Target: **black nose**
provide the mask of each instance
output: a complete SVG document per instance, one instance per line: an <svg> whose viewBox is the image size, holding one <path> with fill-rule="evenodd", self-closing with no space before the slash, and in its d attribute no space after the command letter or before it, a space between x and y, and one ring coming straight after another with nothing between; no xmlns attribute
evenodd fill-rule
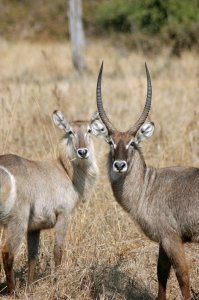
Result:
<svg viewBox="0 0 199 300"><path fill-rule="evenodd" d="M79 148L77 151L79 157L84 158L86 158L88 155L88 149L86 148Z"/></svg>
<svg viewBox="0 0 199 300"><path fill-rule="evenodd" d="M115 169L120 172L120 171L124 170L127 166L127 163L126 162L122 160L117 160L119 161L115 161L114 164Z"/></svg>

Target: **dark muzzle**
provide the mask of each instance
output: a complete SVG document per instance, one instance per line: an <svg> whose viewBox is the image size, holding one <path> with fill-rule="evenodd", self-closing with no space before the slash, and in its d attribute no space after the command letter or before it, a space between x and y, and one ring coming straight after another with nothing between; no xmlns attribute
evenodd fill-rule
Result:
<svg viewBox="0 0 199 300"><path fill-rule="evenodd" d="M77 154L79 158L88 158L89 154L89 152L87 148L80 148L77 150Z"/></svg>
<svg viewBox="0 0 199 300"><path fill-rule="evenodd" d="M127 165L126 161L122 160L115 160L113 164L113 170L116 172L126 172L127 170Z"/></svg>

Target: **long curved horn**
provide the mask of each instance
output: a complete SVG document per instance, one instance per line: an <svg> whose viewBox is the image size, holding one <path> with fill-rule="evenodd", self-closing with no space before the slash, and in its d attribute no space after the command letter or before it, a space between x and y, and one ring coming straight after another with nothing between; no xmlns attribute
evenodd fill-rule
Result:
<svg viewBox="0 0 199 300"><path fill-rule="evenodd" d="M128 130L129 133L133 134L137 132L137 131L145 121L149 113L151 105L152 95L152 87L150 74L146 63L145 62L145 66L147 78L147 93L145 105L142 113L140 117L136 123L135 123L133 127Z"/></svg>
<svg viewBox="0 0 199 300"><path fill-rule="evenodd" d="M101 91L101 83L103 68L103 62L102 62L99 73L97 81L96 95L97 105L98 111L101 119L107 128L107 129L110 135L111 134L116 131L112 124L108 118L105 112L103 105Z"/></svg>

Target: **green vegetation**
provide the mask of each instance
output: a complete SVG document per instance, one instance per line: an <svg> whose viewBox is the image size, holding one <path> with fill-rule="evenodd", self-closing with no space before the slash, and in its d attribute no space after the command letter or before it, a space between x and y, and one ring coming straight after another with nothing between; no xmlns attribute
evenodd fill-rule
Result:
<svg viewBox="0 0 199 300"><path fill-rule="evenodd" d="M145 47L150 44L149 40L158 41L162 44L170 44L176 53L185 48L190 48L198 45L199 15L199 0L104 0L100 1L96 0L83 0L83 16L87 35L92 35L96 36L110 34L114 37L115 32L124 39L128 40L128 45L132 46L138 43L144 43ZM2 0L0 4L0 35L9 38L26 38L34 40L59 39L64 39L68 35L67 12L67 0L61 0L52 1L44 0L36 0L32 1L26 0Z"/></svg>
<svg viewBox="0 0 199 300"><path fill-rule="evenodd" d="M199 15L199 1L197 0L145 0L139 1L141 0L104 0L97 8L95 14L96 23L101 30L123 32L127 32L133 35L141 34L147 37L157 37L161 40L166 42L171 41L174 48L177 50L177 47L182 48L189 48L198 43Z"/></svg>
<svg viewBox="0 0 199 300"><path fill-rule="evenodd" d="M166 31L175 33L175 31L179 31L183 28L188 28L199 21L199 0L183 0L179 1L169 0L125 0L104 0L97 8L95 15L98 25L107 28L119 31L126 31L133 32L140 31L146 34L157 34Z"/></svg>

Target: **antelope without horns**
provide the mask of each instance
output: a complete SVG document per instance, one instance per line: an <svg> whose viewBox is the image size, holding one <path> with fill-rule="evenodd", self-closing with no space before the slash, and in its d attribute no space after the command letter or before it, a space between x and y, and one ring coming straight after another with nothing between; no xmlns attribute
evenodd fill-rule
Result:
<svg viewBox="0 0 199 300"><path fill-rule="evenodd" d="M55 111L53 114L53 119L55 124L64 131L64 135L58 146L58 158L53 160L31 161L26 159L12 154L0 156L0 224L4 226L2 252L3 264L6 276L8 291L13 293L15 286L13 269L14 255L23 237L27 234L28 252L28 285L32 284L38 251L39 239L41 230L55 227L55 238L54 253L55 267L60 265L62 256L65 236L70 215L81 199L85 199L91 194L98 175L98 169L94 152L94 148L90 137L91 133L92 122L84 121L76 121L69 123L61 112Z"/></svg>
<svg viewBox="0 0 199 300"><path fill-rule="evenodd" d="M185 257L184 247L183 244L187 242L199 242L199 168L189 167L175 167L161 168L157 169L146 165L143 155L139 146L140 142L148 138L153 134L154 128L154 124L150 122L145 123L151 106L152 90L150 75L146 64L147 86L147 93L145 106L141 115L136 123L127 132L120 132L115 128L106 114L103 105L101 91L101 83L103 63L98 76L96 95L97 99L97 105L100 118L94 122L102 127L104 123L104 131L98 130L98 135L101 135L110 146L110 151L108 157L108 169L109 177L114 195L117 201L130 215L143 231L151 240L159 243L159 253L157 270L158 282L158 300L166 300L166 286L170 271L171 265L174 268L183 298L187 300L191 300L188 266Z"/></svg>

